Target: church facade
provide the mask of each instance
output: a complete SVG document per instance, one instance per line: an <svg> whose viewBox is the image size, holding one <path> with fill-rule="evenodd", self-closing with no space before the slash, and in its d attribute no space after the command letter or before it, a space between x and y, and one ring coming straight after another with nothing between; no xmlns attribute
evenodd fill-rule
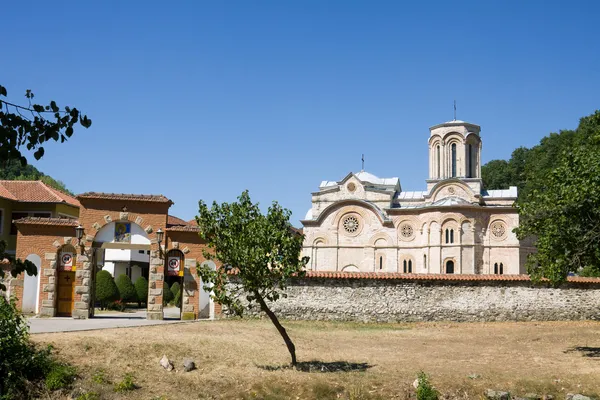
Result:
<svg viewBox="0 0 600 400"><path fill-rule="evenodd" d="M517 196L517 187L511 187L505 190L484 190L481 175L481 149L480 126L457 120L430 127L429 144L429 178L424 191L402 191L399 178L379 178L367 172L350 173L339 181L322 181L317 192L312 193L312 206L303 221L305 238L303 255L311 257L306 269L318 271L372 272L392 272L422 274L524 274L526 257L535 250L530 244L519 240L512 230L519 225L518 213L514 206Z"/></svg>

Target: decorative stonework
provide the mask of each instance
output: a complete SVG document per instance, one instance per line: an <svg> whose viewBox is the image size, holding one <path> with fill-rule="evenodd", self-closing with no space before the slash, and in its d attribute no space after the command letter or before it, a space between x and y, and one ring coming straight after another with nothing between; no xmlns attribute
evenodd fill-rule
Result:
<svg viewBox="0 0 600 400"><path fill-rule="evenodd" d="M413 240L415 235L415 231L412 225L408 223L403 223L400 227L400 234L399 236L401 240L405 241L409 241Z"/></svg>
<svg viewBox="0 0 600 400"><path fill-rule="evenodd" d="M358 216L354 214L350 214L350 215L345 216L342 221L342 226L345 232L346 233L352 236L354 236L360 233L361 228L361 224Z"/></svg>
<svg viewBox="0 0 600 400"><path fill-rule="evenodd" d="M127 212L120 212L119 219L122 221L128 220L129 213Z"/></svg>
<svg viewBox="0 0 600 400"><path fill-rule="evenodd" d="M94 224L92 226L94 229L98 231L99 229L100 231L101 226L98 222L94 222Z"/></svg>
<svg viewBox="0 0 600 400"><path fill-rule="evenodd" d="M153 230L152 226L148 225L145 229L145 232L149 234L150 234L154 231Z"/></svg>
<svg viewBox="0 0 600 400"><path fill-rule="evenodd" d="M112 217L109 215L105 215L104 218L105 221L108 225L108 223L112 222Z"/></svg>
<svg viewBox="0 0 600 400"><path fill-rule="evenodd" d="M188 254L190 251L188 247L186 247L181 251L185 254Z"/></svg>
<svg viewBox="0 0 600 400"><path fill-rule="evenodd" d="M349 192L354 192L356 190L356 186L354 182L350 182L349 184L348 182L347 188Z"/></svg>
<svg viewBox="0 0 600 400"><path fill-rule="evenodd" d="M141 225L143 221L143 218L139 216L135 219L135 223L138 225Z"/></svg>
<svg viewBox="0 0 600 400"><path fill-rule="evenodd" d="M502 221L495 221L490 225L490 229L491 237L496 240L502 240L506 239L508 231L506 224Z"/></svg>
<svg viewBox="0 0 600 400"><path fill-rule="evenodd" d="M179 242L174 242L176 241L172 242L172 245L173 249L179 249Z"/></svg>

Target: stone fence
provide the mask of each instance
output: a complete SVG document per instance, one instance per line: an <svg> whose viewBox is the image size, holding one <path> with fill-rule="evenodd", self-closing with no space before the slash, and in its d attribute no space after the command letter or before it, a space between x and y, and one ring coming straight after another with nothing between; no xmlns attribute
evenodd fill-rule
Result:
<svg viewBox="0 0 600 400"><path fill-rule="evenodd" d="M561 288L554 288L546 284L534 285L526 275L438 275L321 272L309 272L305 278L291 280L286 293L288 297L271 304L272 310L281 318L301 320L325 320L379 322L444 321L532 321L600 319L600 279L594 278L571 277Z"/></svg>

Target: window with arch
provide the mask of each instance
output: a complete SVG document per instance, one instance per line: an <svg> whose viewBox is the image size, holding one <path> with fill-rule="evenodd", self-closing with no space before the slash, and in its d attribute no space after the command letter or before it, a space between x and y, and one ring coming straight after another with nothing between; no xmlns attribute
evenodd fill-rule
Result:
<svg viewBox="0 0 600 400"><path fill-rule="evenodd" d="M495 263L494 266L494 274L502 275L504 271L503 270L503 263Z"/></svg>
<svg viewBox="0 0 600 400"><path fill-rule="evenodd" d="M454 229L448 229L448 227L445 231L445 243L448 244L453 244L454 242Z"/></svg>
<svg viewBox="0 0 600 400"><path fill-rule="evenodd" d="M446 263L446 273L449 274L454 274L454 261L452 260L448 260Z"/></svg>
<svg viewBox="0 0 600 400"><path fill-rule="evenodd" d="M441 149L439 143L437 146L437 178L441 178Z"/></svg>
<svg viewBox="0 0 600 400"><path fill-rule="evenodd" d="M379 269L382 270L383 268L383 256L379 256Z"/></svg>
<svg viewBox="0 0 600 400"><path fill-rule="evenodd" d="M412 260L410 259L404 259L403 262L403 273L411 273L413 272L412 265Z"/></svg>
<svg viewBox="0 0 600 400"><path fill-rule="evenodd" d="M457 167L456 169L457 158L456 143L451 144L451 176L456 178L457 174Z"/></svg>
<svg viewBox="0 0 600 400"><path fill-rule="evenodd" d="M472 166L473 165L472 158L472 144L468 144L467 153L467 176L468 178L472 178L473 177L473 173Z"/></svg>
<svg viewBox="0 0 600 400"><path fill-rule="evenodd" d="M426 271L427 269L427 256L425 255L423 255L423 266Z"/></svg>

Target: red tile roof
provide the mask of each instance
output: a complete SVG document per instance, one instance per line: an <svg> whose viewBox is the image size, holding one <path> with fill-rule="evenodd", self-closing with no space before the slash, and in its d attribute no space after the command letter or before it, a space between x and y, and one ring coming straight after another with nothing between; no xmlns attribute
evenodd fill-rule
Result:
<svg viewBox="0 0 600 400"><path fill-rule="evenodd" d="M200 230L198 226L193 226L189 225L183 226L176 225L174 226L170 226L165 229L168 231L188 232L200 232Z"/></svg>
<svg viewBox="0 0 600 400"><path fill-rule="evenodd" d="M62 218L51 218L31 217L27 217L12 221L17 224L37 225L60 226L71 226L76 227L79 225L79 221L74 219Z"/></svg>
<svg viewBox="0 0 600 400"><path fill-rule="evenodd" d="M167 226L184 226L189 225L188 222L185 221L177 217L170 215L168 215L167 224Z"/></svg>
<svg viewBox="0 0 600 400"><path fill-rule="evenodd" d="M113 193L91 192L88 192L77 195L77 199L93 199L116 200L135 201L148 202L173 203L172 201L163 195L151 195L133 194Z"/></svg>
<svg viewBox="0 0 600 400"><path fill-rule="evenodd" d="M21 202L38 203L64 203L79 208L80 204L77 199L69 195L51 187L41 181L20 181L0 180L0 196L7 199Z"/></svg>
<svg viewBox="0 0 600 400"><path fill-rule="evenodd" d="M439 281L531 281L530 276L525 274L519 275L464 274L460 275L456 274L412 274L396 273L374 272L352 272L330 271L306 271L305 278L347 279L362 279L385 280ZM566 281L574 283L591 283L600 284L600 278L569 276ZM227 273L233 276L237 274L237 269L233 269Z"/></svg>

